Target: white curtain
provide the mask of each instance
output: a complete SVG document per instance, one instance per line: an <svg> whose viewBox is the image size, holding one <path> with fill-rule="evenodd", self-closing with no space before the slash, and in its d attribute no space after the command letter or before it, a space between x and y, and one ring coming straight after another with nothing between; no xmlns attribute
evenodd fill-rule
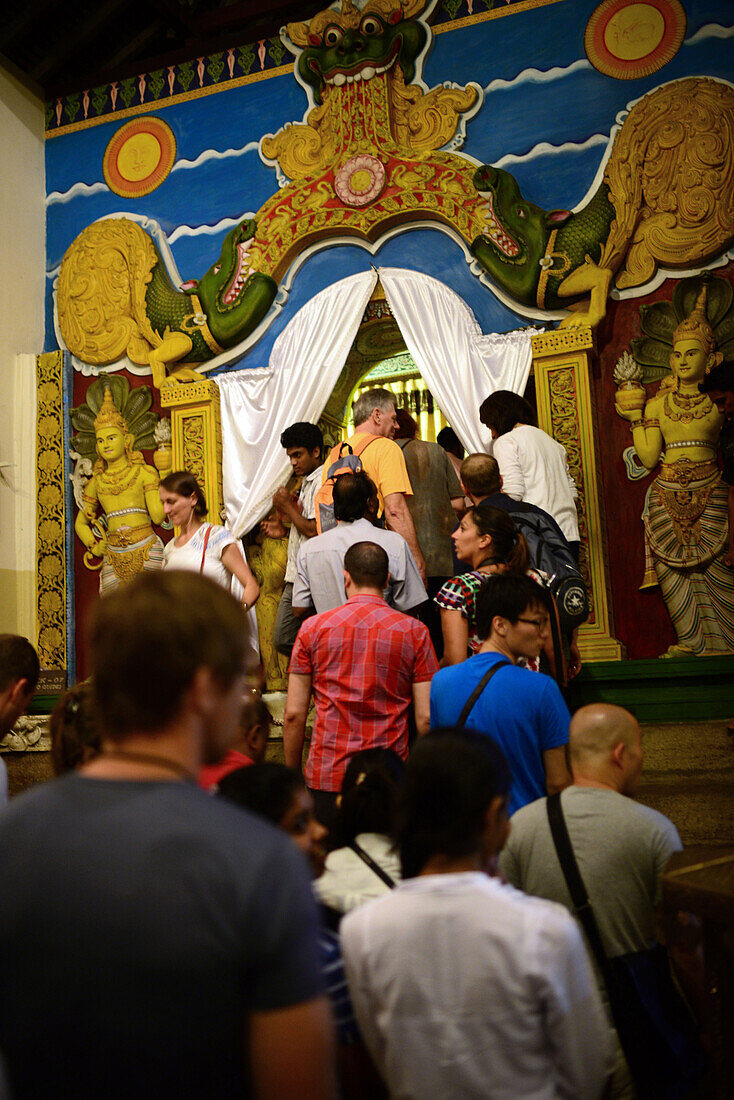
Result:
<svg viewBox="0 0 734 1100"><path fill-rule="evenodd" d="M229 527L238 538L252 529L268 512L275 489L287 479L289 464L280 442L280 435L287 426L298 421L317 421L323 410L341 372L377 280L377 273L371 269L345 279L325 289L304 305L275 341L268 367L246 370L220 375L216 379L220 389L223 451L223 487Z"/></svg>
<svg viewBox="0 0 734 1100"><path fill-rule="evenodd" d="M395 268L380 268L378 274L393 314L411 355L434 399L469 453L480 451L491 451L491 438L479 419L479 407L489 393L506 388L522 395L530 372L532 355L531 336L544 330L531 328L505 334L483 335L471 309L458 294L436 279L414 271Z"/></svg>

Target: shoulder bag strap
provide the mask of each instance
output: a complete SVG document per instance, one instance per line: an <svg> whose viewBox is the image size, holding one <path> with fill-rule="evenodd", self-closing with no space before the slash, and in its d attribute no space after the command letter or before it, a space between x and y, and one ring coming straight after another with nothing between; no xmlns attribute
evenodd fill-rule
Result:
<svg viewBox="0 0 734 1100"><path fill-rule="evenodd" d="M600 968L604 971L608 960L603 947L598 927L572 847L561 805L561 792L557 792L546 799L547 814L552 837L556 851L571 897L575 914L581 923Z"/></svg>
<svg viewBox="0 0 734 1100"><path fill-rule="evenodd" d="M455 728L463 728L470 713L478 699L491 679L499 669L512 663L503 659L492 666L492 667L481 679L465 704L455 725Z"/></svg>
<svg viewBox="0 0 734 1100"><path fill-rule="evenodd" d="M367 852L354 839L349 846L362 861L391 889L395 888L396 884L392 877L386 873Z"/></svg>
<svg viewBox="0 0 734 1100"><path fill-rule="evenodd" d="M204 540L201 560L199 572L203 574L204 567L206 556L206 552L212 529L212 525L210 524L205 535Z"/></svg>

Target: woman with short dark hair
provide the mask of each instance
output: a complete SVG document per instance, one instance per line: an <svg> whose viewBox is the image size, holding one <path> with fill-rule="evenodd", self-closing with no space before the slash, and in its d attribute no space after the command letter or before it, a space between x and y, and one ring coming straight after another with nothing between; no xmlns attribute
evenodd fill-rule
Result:
<svg viewBox="0 0 734 1100"><path fill-rule="evenodd" d="M509 770L502 752L487 735L452 729L433 731L417 742L407 764L398 837L404 878L395 890L345 915L340 927L347 976L363 1038L393 1097L433 1098L533 1097L544 1100L598 1100L612 1065L610 1031L578 925L561 906L522 894L496 877L496 859L508 836L507 800L510 782Z"/></svg>
<svg viewBox="0 0 734 1100"><path fill-rule="evenodd" d="M400 880L400 864L395 845L396 812L405 766L403 760L393 751L384 747L358 751L350 760L343 780L334 831L333 849L327 857L324 873L315 885L315 892L323 904L340 915L390 890Z"/></svg>
<svg viewBox="0 0 734 1100"><path fill-rule="evenodd" d="M532 408L526 400L512 391L500 390L489 395L480 407L480 420L489 428L494 441L493 454L499 466L503 492L517 500L521 500L541 508L554 518L571 546L574 556L578 559L579 539L578 519L575 502L578 495L577 487L569 471L565 448L544 431L535 426L535 419Z"/></svg>

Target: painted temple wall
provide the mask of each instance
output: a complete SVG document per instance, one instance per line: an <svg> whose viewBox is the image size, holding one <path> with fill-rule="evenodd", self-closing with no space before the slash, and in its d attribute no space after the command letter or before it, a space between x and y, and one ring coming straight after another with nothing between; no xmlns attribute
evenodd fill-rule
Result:
<svg viewBox="0 0 734 1100"><path fill-rule="evenodd" d="M42 348L44 336L43 310L45 257L45 218L44 103L6 71L0 68L0 134L4 151L0 163L0 193L3 202L0 217L0 301L3 307L0 328L0 464L0 588L0 630L35 636L35 416L34 356Z"/></svg>
<svg viewBox="0 0 734 1100"><path fill-rule="evenodd" d="M183 279L198 278L216 261L226 233L242 218L253 215L278 188L277 173L258 153L260 138L304 117L308 107L305 89L295 80L289 54L283 54L278 68L257 72L257 55L247 76L232 62L233 81L214 88L207 59L192 67L184 90L179 73L149 74L116 90L116 111L106 115L102 94L77 96L74 105L49 105L46 148L47 218L45 350L59 346L54 313L54 287L64 252L82 229L96 219L119 214L144 222L170 254L172 267ZM435 24L432 46L422 72L428 89L447 81L462 86L473 80L484 91L481 109L464 123L463 153L513 173L525 198L547 210L576 208L594 188L614 124L629 105L656 86L688 76L708 76L734 83L732 10L729 0L683 0L686 22L683 42L673 58L657 70L626 81L598 72L587 59L583 34L598 0L557 0L551 3L502 5L487 14L464 2L444 5L463 19ZM597 335L598 356L592 369L597 402L595 430L598 445L616 632L631 657L656 657L675 637L658 591L638 595L643 553L640 514L649 479L628 483L621 456L630 434L614 413L611 374L615 361L638 330L640 301L671 297L675 279L662 280L645 295L612 302ZM372 264L413 268L446 282L469 303L484 333L502 332L528 324L541 313L517 309L482 283L471 270L465 248L439 229L412 227L371 248L349 241L312 251L284 278L264 333L251 348L225 356L213 372L265 366L275 340L302 305L323 288ZM105 151L124 120L142 113L165 120L176 139L174 170L154 190L137 198L123 198L111 191L103 173ZM83 571L78 540L75 549L78 598L93 593L97 580ZM76 371L73 401L79 405L92 378ZM731 280L732 264L716 270ZM265 64L265 45L260 43L261 62Z"/></svg>

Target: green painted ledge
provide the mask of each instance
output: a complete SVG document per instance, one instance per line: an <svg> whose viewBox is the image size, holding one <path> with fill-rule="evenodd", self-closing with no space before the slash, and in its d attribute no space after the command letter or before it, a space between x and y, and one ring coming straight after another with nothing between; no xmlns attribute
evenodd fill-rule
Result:
<svg viewBox="0 0 734 1100"><path fill-rule="evenodd" d="M734 654L718 656L689 658L631 660L586 663L568 691L571 710L592 702L607 702L627 707L641 722L657 722L726 719L734 717Z"/></svg>
<svg viewBox="0 0 734 1100"><path fill-rule="evenodd" d="M629 660L586 663L569 690L568 695L571 711L591 702L608 702L623 706L633 712L640 721L651 722L728 719L734 716L734 654L730 655L693 658ZM51 690L35 696L28 709L29 714L51 713L61 692Z"/></svg>

